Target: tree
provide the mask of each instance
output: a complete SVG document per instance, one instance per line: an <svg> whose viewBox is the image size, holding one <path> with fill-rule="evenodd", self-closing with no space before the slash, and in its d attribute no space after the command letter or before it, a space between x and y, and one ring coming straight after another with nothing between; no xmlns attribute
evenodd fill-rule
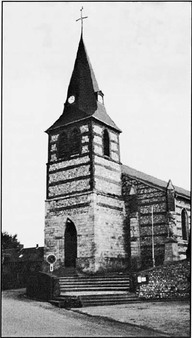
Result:
<svg viewBox="0 0 192 338"><path fill-rule="evenodd" d="M7 232L6 231L1 233L1 237L2 249L20 248L21 248L21 245L17 238L17 234L13 235L7 233L9 232Z"/></svg>

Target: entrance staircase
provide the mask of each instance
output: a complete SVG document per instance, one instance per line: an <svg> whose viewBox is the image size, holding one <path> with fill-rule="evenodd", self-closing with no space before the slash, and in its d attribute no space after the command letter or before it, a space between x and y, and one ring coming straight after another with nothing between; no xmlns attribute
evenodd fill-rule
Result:
<svg viewBox="0 0 192 338"><path fill-rule="evenodd" d="M68 274L61 277L59 277L60 295L49 301L60 307L75 307L105 305L110 305L128 303L137 300L137 296L132 292L130 292L131 283L130 276L127 274L112 273L104 275L95 275L91 276L79 275L75 270L73 271L71 270Z"/></svg>

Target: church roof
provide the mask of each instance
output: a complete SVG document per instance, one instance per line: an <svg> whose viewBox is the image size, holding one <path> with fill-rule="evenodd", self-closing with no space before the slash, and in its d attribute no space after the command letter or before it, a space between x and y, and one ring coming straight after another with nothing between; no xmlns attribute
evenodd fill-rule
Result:
<svg viewBox="0 0 192 338"><path fill-rule="evenodd" d="M56 128L61 127L66 125L92 116L92 117L109 126L120 132L121 131L107 113L103 103L99 103L97 97L99 92L101 93L91 64L84 44L82 34L81 36L74 66L68 89L66 102L65 103L63 113L59 118L47 131L47 132ZM71 105L68 101L68 97L75 96L75 101Z"/></svg>
<svg viewBox="0 0 192 338"><path fill-rule="evenodd" d="M142 172L125 165L122 165L122 173L145 182L156 186L164 189L168 189L167 188L168 183L167 182ZM175 186L174 185L175 191L178 195L180 195L189 198L190 198L190 193L189 191L179 187Z"/></svg>

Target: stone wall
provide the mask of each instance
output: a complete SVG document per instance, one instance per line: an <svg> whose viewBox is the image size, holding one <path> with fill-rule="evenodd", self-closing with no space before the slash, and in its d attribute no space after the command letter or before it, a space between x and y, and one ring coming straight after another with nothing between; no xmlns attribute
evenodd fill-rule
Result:
<svg viewBox="0 0 192 338"><path fill-rule="evenodd" d="M131 262L132 267L143 268L152 267L152 218L153 220L154 246L155 261L156 265L160 265L164 263L165 247L166 238L172 237L178 241L178 259L185 259L188 240L184 240L182 237L181 222L181 212L184 207L186 209L189 217L188 232L189 234L190 224L190 200L175 193L165 188L159 187L132 177L127 174L122 174L122 189L126 212L126 225L130 234L129 236L130 240ZM153 219L152 216L152 207L153 209Z"/></svg>
<svg viewBox="0 0 192 338"><path fill-rule="evenodd" d="M94 213L95 252L95 268L97 271L108 270L120 270L126 267L127 261L127 254L125 248L124 220L125 214L124 203L122 199L121 165L120 163L119 148L119 137L118 133L104 126L95 122L93 124L93 155L92 159L93 167L93 183L95 200ZM104 155L103 150L103 135L106 128L109 135L109 156Z"/></svg>
<svg viewBox="0 0 192 338"><path fill-rule="evenodd" d="M96 270L100 271L105 270L105 271L110 270L116 271L124 269L127 267L127 256L125 248L124 223L125 212L124 209L124 202L120 199L109 196L102 194L96 194L95 197L94 225L95 241L95 258Z"/></svg>
<svg viewBox="0 0 192 338"><path fill-rule="evenodd" d="M77 234L77 260L76 265L83 270L89 269L94 271L94 228L93 219L94 221L93 212L93 203L91 194L82 194L84 195L70 196L58 200L46 201L45 235L45 259L47 255L52 253L56 255L57 259L56 263L55 268L59 268L60 266L64 266L65 257L64 256L65 249L64 245L65 241L65 232L67 220L72 221L76 228Z"/></svg>
<svg viewBox="0 0 192 338"><path fill-rule="evenodd" d="M57 259L55 269L65 265L65 232L67 220L70 220L75 226L77 233L77 254L76 267L85 272L93 272L105 270L121 269L126 265L126 259L124 237L124 215L125 217L124 204L121 194L121 165L119 162L119 140L118 133L98 123L89 121L89 123L82 125L78 125L81 137L81 146L79 154L62 159L58 158L57 146L58 147L59 134L51 135L49 149L49 160L47 168L47 192L45 226L45 258L52 253L56 255ZM104 156L103 135L106 128L109 136L109 154Z"/></svg>
<svg viewBox="0 0 192 338"><path fill-rule="evenodd" d="M109 139L110 159L116 162L120 162L119 143L119 138L118 133L115 132L105 126L94 122L93 125L93 150L94 154L101 156L103 156L104 155L103 150L103 135L104 129L107 129L109 134Z"/></svg>
<svg viewBox="0 0 192 338"><path fill-rule="evenodd" d="M168 232L167 214L166 197L166 191L128 176L129 175L123 174L122 179L123 186L122 189L126 212L126 225L130 232L130 242L131 250L136 254L132 255L132 267L135 267L137 262L137 268L140 268L140 264L144 268L152 266L152 206L153 208L153 222L154 244L154 248L155 260L157 265L162 264L164 260L165 238L167 238ZM133 204L130 199L134 198L130 194L132 186L135 190L135 198L134 203L136 206L136 210L132 210ZM132 230L134 223L136 227L134 232ZM136 215L132 212L136 212Z"/></svg>
<svg viewBox="0 0 192 338"><path fill-rule="evenodd" d="M47 165L47 197L48 199L60 196L69 195L67 194L72 193L86 191L91 189L92 174L91 165L91 127L89 123L81 125L77 123L75 127L77 127L79 131L79 148L78 153L74 154L69 152L65 154L64 158L60 158L58 150L59 148L59 133L54 134L49 136L48 164ZM70 134L75 126L72 127L66 127L64 130L66 134ZM66 145L67 147L70 145Z"/></svg>
<svg viewBox="0 0 192 338"><path fill-rule="evenodd" d="M139 273L139 276L146 277L148 283L137 284L136 292L139 298L146 299L173 299L177 298L179 299L186 298L190 298L190 262L186 260L182 260L176 262L168 263L162 266L157 267L153 269L146 270Z"/></svg>

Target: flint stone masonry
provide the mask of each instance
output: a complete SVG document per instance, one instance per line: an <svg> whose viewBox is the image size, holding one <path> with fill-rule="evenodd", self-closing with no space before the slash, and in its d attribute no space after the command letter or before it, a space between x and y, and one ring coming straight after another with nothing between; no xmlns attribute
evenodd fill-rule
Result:
<svg viewBox="0 0 192 338"><path fill-rule="evenodd" d="M85 156L83 157L71 159L67 161L64 161L49 165L49 171L52 171L68 167L69 166L73 166L86 163L90 161L90 160L89 156Z"/></svg>
<svg viewBox="0 0 192 338"><path fill-rule="evenodd" d="M54 186L50 186L49 189L49 196L52 197L59 195L71 193L69 192L77 192L82 191L86 189L90 189L90 179L83 179L85 180L72 181L67 183Z"/></svg>
<svg viewBox="0 0 192 338"><path fill-rule="evenodd" d="M79 167L64 171L62 171L55 173L49 175L49 183L56 182L69 179L76 178L78 177L90 175L90 165L84 165L80 167Z"/></svg>
<svg viewBox="0 0 192 338"><path fill-rule="evenodd" d="M167 206L165 202L163 200L162 203L153 203L153 210L154 214L156 212L166 212L167 210ZM140 214L147 214L152 212L152 208L151 205L141 205L140 208Z"/></svg>
<svg viewBox="0 0 192 338"><path fill-rule="evenodd" d="M46 211L48 214L48 211L59 209L81 204L89 203L91 202L89 196L90 195L84 194L86 195L82 195L74 197L68 196L65 198L60 199L56 200L52 200L48 203L46 204L47 208Z"/></svg>
<svg viewBox="0 0 192 338"><path fill-rule="evenodd" d="M159 235L164 234L162 235L167 235L168 233L167 227L163 225L155 225L153 230L154 236ZM151 227L145 226L147 227L140 227L140 232L141 236L151 236L152 232L152 231Z"/></svg>
<svg viewBox="0 0 192 338"><path fill-rule="evenodd" d="M147 284L138 285L136 291L139 298L146 299L169 299L176 298L180 299L185 298L189 299L190 295L190 262L186 260L181 260L183 261L172 262L162 266L157 267L153 269L142 271L139 275L143 276L147 276L148 280Z"/></svg>
<svg viewBox="0 0 192 338"><path fill-rule="evenodd" d="M162 214L153 214L153 220L154 224L157 223L165 223L167 220L166 215ZM152 215L148 215L150 216L140 216L140 224L143 225L148 225L146 224L151 225L152 223Z"/></svg>
<svg viewBox="0 0 192 338"><path fill-rule="evenodd" d="M132 252L131 256L134 256L133 252L137 253L136 259L132 259L132 266L136 265L139 269L140 263L144 266L152 264L152 241L151 237L152 233L152 205L153 207L153 228L154 234L155 254L155 258L158 262L158 264L163 264L164 259L165 241L167 237L168 233L168 223L167 206L166 191L153 187L138 180L132 178L127 175L123 175L122 179L123 185L123 193L126 209L126 214L130 215L128 219L128 226L130 227L130 231L134 229L131 228L132 217L130 213L129 197L130 189L134 185L136 193L136 197L138 202L138 230L140 238L140 243L132 243L133 242L132 238L137 242L137 235L136 235L131 238L131 247Z"/></svg>

